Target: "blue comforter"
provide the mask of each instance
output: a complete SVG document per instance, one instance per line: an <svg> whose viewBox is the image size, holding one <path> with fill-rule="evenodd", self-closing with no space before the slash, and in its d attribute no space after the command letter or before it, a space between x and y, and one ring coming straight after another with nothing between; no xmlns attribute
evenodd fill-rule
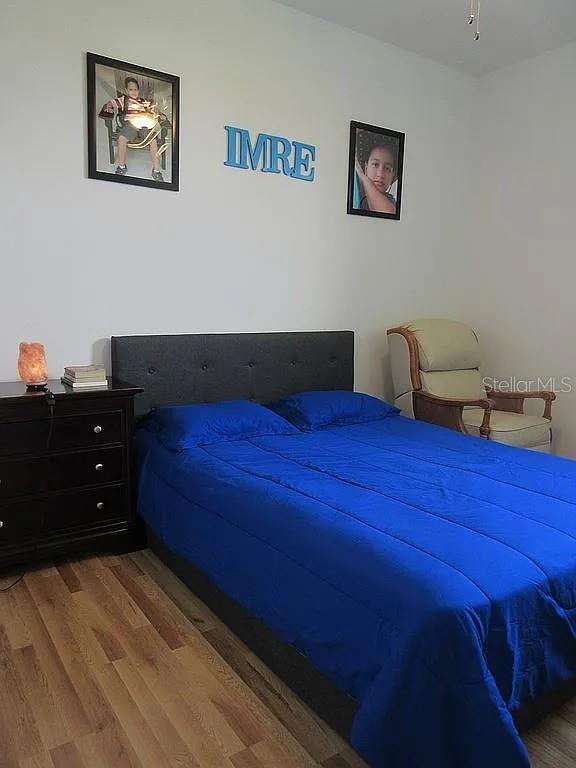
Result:
<svg viewBox="0 0 576 768"><path fill-rule="evenodd" d="M360 702L351 742L368 763L378 768L525 768L530 762L511 716L520 706L576 674L576 462L498 445L397 416L361 425L330 428L314 433L225 442L176 453L166 450L144 429L139 434L139 511L169 548L199 567L229 595L309 657L309 661Z"/></svg>

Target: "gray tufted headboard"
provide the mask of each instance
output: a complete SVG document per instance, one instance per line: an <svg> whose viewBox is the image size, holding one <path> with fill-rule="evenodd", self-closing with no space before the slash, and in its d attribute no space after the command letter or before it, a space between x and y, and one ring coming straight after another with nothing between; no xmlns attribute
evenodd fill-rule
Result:
<svg viewBox="0 0 576 768"><path fill-rule="evenodd" d="M250 399L260 402L267 402L298 391L339 389L354 390L354 331L322 331L310 332L120 336L111 338L112 376L144 388L144 393L136 398L135 411L138 416L143 416L151 409L159 406L234 399Z"/></svg>

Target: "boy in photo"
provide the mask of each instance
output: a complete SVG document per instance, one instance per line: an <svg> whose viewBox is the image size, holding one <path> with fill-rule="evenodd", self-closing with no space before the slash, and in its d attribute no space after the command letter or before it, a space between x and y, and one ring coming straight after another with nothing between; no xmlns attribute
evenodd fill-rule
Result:
<svg viewBox="0 0 576 768"><path fill-rule="evenodd" d="M396 200L389 190L396 179L395 154L390 142L384 137L372 134L372 141L369 149L369 153L363 166L356 158L355 168L360 188L360 209L392 214L396 214Z"/></svg>
<svg viewBox="0 0 576 768"><path fill-rule="evenodd" d="M128 170L127 165L127 154L129 148L143 148L148 147L152 164L152 178L158 182L164 182L160 167L160 159L157 138L160 134L160 120L162 116L155 104L140 97L140 87L138 81L133 77L126 77L124 82L125 90L125 95L113 98L104 105L99 113L99 117L105 119L112 119L115 115L119 116L122 126L117 137L116 170L116 175L126 175Z"/></svg>

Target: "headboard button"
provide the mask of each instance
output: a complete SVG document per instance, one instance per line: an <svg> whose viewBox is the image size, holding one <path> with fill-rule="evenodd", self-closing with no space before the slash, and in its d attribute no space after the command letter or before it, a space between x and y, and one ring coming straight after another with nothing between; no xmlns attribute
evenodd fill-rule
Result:
<svg viewBox="0 0 576 768"><path fill-rule="evenodd" d="M201 369L202 371L206 371L208 368L207 363L206 365L205 363L201 365Z"/></svg>
<svg viewBox="0 0 576 768"><path fill-rule="evenodd" d="M250 361L248 364L248 365L250 368L254 368L256 364L254 361Z"/></svg>
<svg viewBox="0 0 576 768"><path fill-rule="evenodd" d="M297 361L296 360L292 360L290 364L291 364L292 367L296 367L297 363Z"/></svg>
<svg viewBox="0 0 576 768"><path fill-rule="evenodd" d="M153 375L157 373L157 369L154 367L152 366L148 368L148 373L149 375Z"/></svg>

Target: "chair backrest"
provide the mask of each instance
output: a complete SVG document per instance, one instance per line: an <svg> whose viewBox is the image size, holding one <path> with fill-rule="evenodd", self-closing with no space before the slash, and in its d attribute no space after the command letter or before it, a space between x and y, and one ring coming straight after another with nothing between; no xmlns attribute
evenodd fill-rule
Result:
<svg viewBox="0 0 576 768"><path fill-rule="evenodd" d="M452 398L480 398L486 395L480 372L480 353L478 339L474 331L463 323L442 319L424 319L414 321L388 331L389 350L396 403L406 412L411 413L412 390L422 390L441 397Z"/></svg>

